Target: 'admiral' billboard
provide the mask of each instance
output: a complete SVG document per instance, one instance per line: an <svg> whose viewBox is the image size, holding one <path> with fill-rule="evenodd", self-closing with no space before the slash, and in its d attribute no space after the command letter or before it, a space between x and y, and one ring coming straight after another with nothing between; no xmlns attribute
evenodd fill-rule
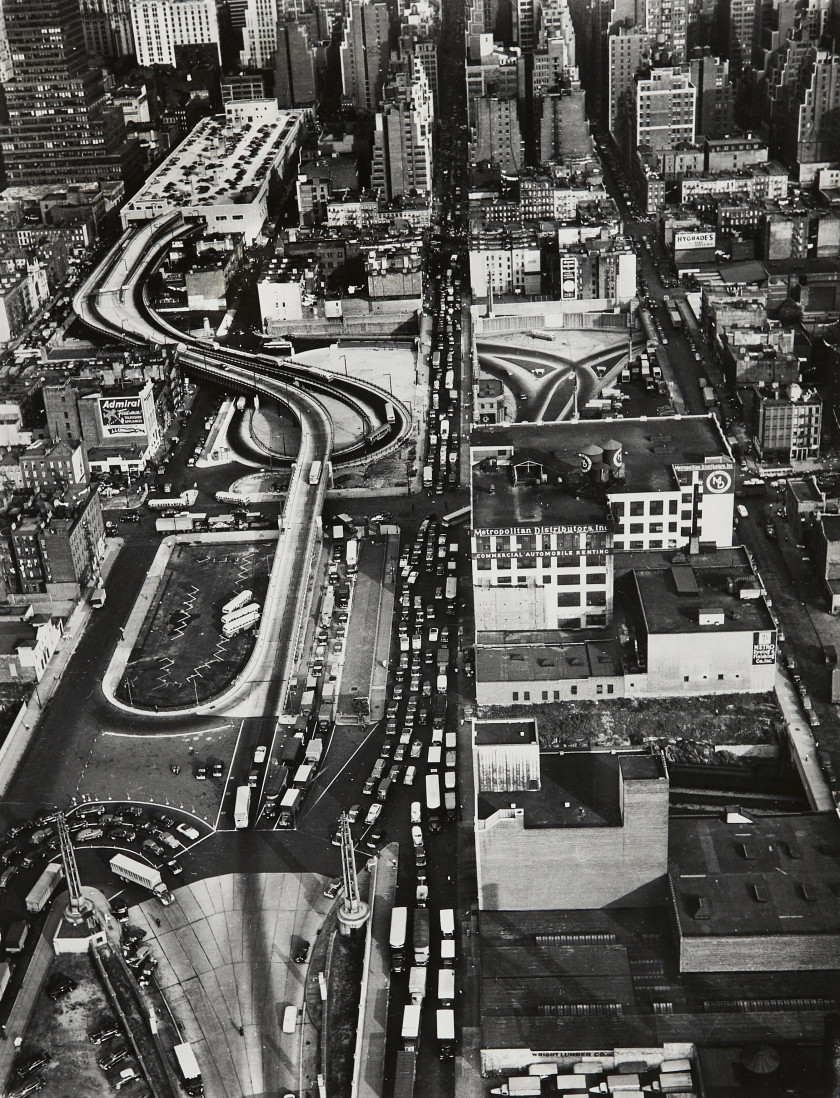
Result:
<svg viewBox="0 0 840 1098"><path fill-rule="evenodd" d="M99 397L98 401L103 433L107 437L134 435L142 435L146 433L141 400L138 396L130 397Z"/></svg>

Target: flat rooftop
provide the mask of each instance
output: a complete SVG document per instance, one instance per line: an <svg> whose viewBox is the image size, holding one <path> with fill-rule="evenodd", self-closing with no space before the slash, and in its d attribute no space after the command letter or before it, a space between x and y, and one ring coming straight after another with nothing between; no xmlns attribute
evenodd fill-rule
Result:
<svg viewBox="0 0 840 1098"><path fill-rule="evenodd" d="M549 645L515 645L486 648L488 634L482 634L480 647L476 647L476 674L479 680L496 682L545 681L591 677L618 676L623 672L619 643L606 639L598 642Z"/></svg>
<svg viewBox="0 0 840 1098"><path fill-rule="evenodd" d="M473 524L476 528L533 523L551 524L560 523L582 524L607 521L606 494L671 491L678 487L673 466L703 465L720 459L731 464L731 457L714 416L678 416L616 420L584 420L572 423L506 425L478 427L470 435L473 496ZM586 453L597 465L600 452L618 445L623 453L623 479L598 487L581 470L581 456ZM504 463L493 469L492 461Z"/></svg>
<svg viewBox="0 0 840 1098"><path fill-rule="evenodd" d="M540 753L540 768L541 786L539 790L493 792L480 792L478 796L477 818L484 821L500 810L509 810L513 804L524 810L525 830L543 828L618 827L621 823L619 796L619 756L605 753L575 752L556 753Z"/></svg>
<svg viewBox="0 0 840 1098"><path fill-rule="evenodd" d="M623 552L615 555L615 575L618 601L625 607L629 598L632 605L634 589L638 594L649 630L652 634L691 632L701 634L775 629L774 621L760 593L760 589L743 548L733 547L689 555L658 551ZM699 624L700 611L716 613L718 624ZM758 591L759 597L741 598L738 592L740 585ZM735 591L731 594L728 587L733 580Z"/></svg>
<svg viewBox="0 0 840 1098"><path fill-rule="evenodd" d="M804 815L757 816L752 824L728 824L721 818L696 819L676 818L670 819L669 874L680 934L685 937L710 937L728 935L788 935L840 933L840 823L834 813L813 813Z"/></svg>
<svg viewBox="0 0 840 1098"><path fill-rule="evenodd" d="M225 116L215 116L202 119L183 142L158 167L124 208L124 212L156 203L180 207L230 205L251 202L289 143L295 140L303 112L278 109L274 118L269 121L265 111L259 111L254 122L228 122Z"/></svg>
<svg viewBox="0 0 840 1098"><path fill-rule="evenodd" d="M538 741L536 721L529 719L517 720L475 721L473 725L476 746L485 746L511 744L536 744Z"/></svg>

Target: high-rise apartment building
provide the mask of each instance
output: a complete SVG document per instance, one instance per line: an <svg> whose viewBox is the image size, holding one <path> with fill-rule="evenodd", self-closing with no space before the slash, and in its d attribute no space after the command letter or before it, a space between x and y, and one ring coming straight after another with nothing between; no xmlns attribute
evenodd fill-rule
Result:
<svg viewBox="0 0 840 1098"><path fill-rule="evenodd" d="M720 50L728 59L733 77L738 78L745 65L750 65L754 56L757 52L761 39L762 5L759 0L722 0L718 10L719 30L718 38Z"/></svg>
<svg viewBox="0 0 840 1098"><path fill-rule="evenodd" d="M279 22L277 26L275 62L275 93L279 107L300 107L314 105L317 98L315 55L310 39L309 31L305 23L291 18Z"/></svg>
<svg viewBox="0 0 840 1098"><path fill-rule="evenodd" d="M4 86L9 121L0 130L0 139L8 182L15 184L86 182L122 179L131 191L140 183L141 161L137 141L126 142L122 111L106 102L101 72L91 68L85 49L83 29L78 0L3 0L6 34L14 75Z"/></svg>
<svg viewBox="0 0 840 1098"><path fill-rule="evenodd" d="M138 63L142 66L165 65L176 67L176 47L201 44L214 44L219 58L219 30L215 0L131 0L131 16Z"/></svg>
<svg viewBox="0 0 840 1098"><path fill-rule="evenodd" d="M518 105L516 99L503 99L488 95L474 100L471 105L471 115L474 119L474 126L470 148L470 155L473 162L487 162L498 166L505 173L517 173L525 164L524 145L520 124Z"/></svg>
<svg viewBox="0 0 840 1098"><path fill-rule="evenodd" d="M134 53L134 47L129 0L80 0L80 7L86 50L90 56L110 60L129 56Z"/></svg>
<svg viewBox="0 0 840 1098"><path fill-rule="evenodd" d="M607 121L609 130L617 144L625 153L629 153L634 126L635 78L638 72L649 67L651 52L651 40L646 28L628 28L623 26L614 28L610 33L607 44L608 58Z"/></svg>
<svg viewBox="0 0 840 1098"><path fill-rule="evenodd" d="M373 188L381 188L389 200L413 192L426 195L431 192L433 167L432 144L434 121L432 98L424 69L409 64L392 74L384 90L382 112L377 113L371 183Z"/></svg>
<svg viewBox="0 0 840 1098"><path fill-rule="evenodd" d="M354 100L357 107L372 111L377 109L381 100L382 88L388 66L389 54L389 30L388 9L385 3L368 0L350 0L340 52L343 90L345 96Z"/></svg>
<svg viewBox="0 0 840 1098"><path fill-rule="evenodd" d="M635 117L636 121L635 140L636 146L647 145L655 150L670 149L681 143L693 143L695 138L695 116L696 90L691 82L687 66L653 69L648 76L640 76L635 80L636 102Z"/></svg>
<svg viewBox="0 0 840 1098"><path fill-rule="evenodd" d="M564 158L586 157L592 154L592 143L586 118L584 93L578 86L559 91L551 92L535 101L535 122L538 126L538 141L537 156L541 163Z"/></svg>
<svg viewBox="0 0 840 1098"><path fill-rule="evenodd" d="M690 64L691 81L697 91L696 128L697 135L711 139L722 138L732 133L734 129L734 89L729 77L729 63L714 56L708 48L694 51Z"/></svg>

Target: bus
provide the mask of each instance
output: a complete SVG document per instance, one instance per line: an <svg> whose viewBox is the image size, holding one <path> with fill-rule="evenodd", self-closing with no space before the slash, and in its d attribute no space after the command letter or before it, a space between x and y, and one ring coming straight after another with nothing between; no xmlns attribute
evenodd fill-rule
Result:
<svg viewBox="0 0 840 1098"><path fill-rule="evenodd" d="M237 787L234 811L234 821L236 829L246 829L249 825L249 816L251 797L251 788L248 784Z"/></svg>
<svg viewBox="0 0 840 1098"><path fill-rule="evenodd" d="M389 941L391 952L391 972L398 973L403 971L405 963L405 947L407 928L407 908L399 906L392 909Z"/></svg>
<svg viewBox="0 0 840 1098"><path fill-rule="evenodd" d="M683 325L683 319L678 309L674 306L669 306L667 311L671 325L676 329L682 329Z"/></svg>
<svg viewBox="0 0 840 1098"><path fill-rule="evenodd" d="M395 411L392 402L387 402L385 406L385 418L388 425L393 425L395 422Z"/></svg>
<svg viewBox="0 0 840 1098"><path fill-rule="evenodd" d="M459 524L469 519L471 509L470 504L444 516L442 520L442 525L444 528Z"/></svg>
<svg viewBox="0 0 840 1098"><path fill-rule="evenodd" d="M224 604L221 612L223 617L232 613L242 608L251 601L253 593L251 589L245 589L233 597Z"/></svg>
<svg viewBox="0 0 840 1098"><path fill-rule="evenodd" d="M639 314L642 326L644 330L646 338L649 342L655 344L659 343L659 338L654 321L646 309L639 309Z"/></svg>
<svg viewBox="0 0 840 1098"><path fill-rule="evenodd" d="M318 484L321 478L322 467L322 463L320 460L312 461L309 472L309 484L314 486Z"/></svg>
<svg viewBox="0 0 840 1098"><path fill-rule="evenodd" d="M427 774L425 779L426 791L426 805L430 832L436 832L440 830L440 809L441 803L439 774Z"/></svg>

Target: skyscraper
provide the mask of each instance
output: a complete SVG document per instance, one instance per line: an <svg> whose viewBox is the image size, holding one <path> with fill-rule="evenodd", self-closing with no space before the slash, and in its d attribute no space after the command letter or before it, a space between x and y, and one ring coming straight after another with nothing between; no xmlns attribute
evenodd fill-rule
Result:
<svg viewBox="0 0 840 1098"><path fill-rule="evenodd" d="M402 69L392 73L385 88L383 110L377 114L371 184L374 188L381 187L389 200L414 191L425 195L431 192L433 167L432 150L434 115L431 95L424 69L418 64L406 64Z"/></svg>
<svg viewBox="0 0 840 1098"><path fill-rule="evenodd" d="M139 184L141 171L140 149L136 141L126 142L122 111L106 103L101 72L91 68L85 49L83 29L78 0L3 0L6 34L14 71L13 78L4 84L9 122L0 129L0 140L9 184L64 183L123 179L129 193Z"/></svg>
<svg viewBox="0 0 840 1098"><path fill-rule="evenodd" d="M695 138L695 113L696 91L690 80L687 66L653 69L647 77L637 77L635 82L636 100L636 146L647 145L656 151L673 148L682 142L693 143Z"/></svg>
<svg viewBox="0 0 840 1098"><path fill-rule="evenodd" d="M373 111L379 106L384 78L387 71L389 55L389 30L388 9L385 3L368 0L350 0L346 21L343 41L340 48L343 94L354 100L357 107Z"/></svg>
<svg viewBox="0 0 840 1098"><path fill-rule="evenodd" d="M310 40L309 30L305 22L290 18L278 22L276 36L275 77L275 92L279 107L298 107L314 105L317 97L315 63L315 55Z"/></svg>
<svg viewBox="0 0 840 1098"><path fill-rule="evenodd" d="M126 57L134 53L134 47L129 0L80 0L80 7L85 44L89 56L110 59Z"/></svg>
<svg viewBox="0 0 840 1098"><path fill-rule="evenodd" d="M729 63L716 57L707 48L695 50L690 62L691 81L697 90L696 134L712 139L722 137L734 131L734 90L729 78Z"/></svg>
<svg viewBox="0 0 840 1098"><path fill-rule="evenodd" d="M176 67L175 47L205 43L214 43L219 58L219 31L216 5L215 0L131 0L131 15L138 62L142 67L160 64Z"/></svg>

